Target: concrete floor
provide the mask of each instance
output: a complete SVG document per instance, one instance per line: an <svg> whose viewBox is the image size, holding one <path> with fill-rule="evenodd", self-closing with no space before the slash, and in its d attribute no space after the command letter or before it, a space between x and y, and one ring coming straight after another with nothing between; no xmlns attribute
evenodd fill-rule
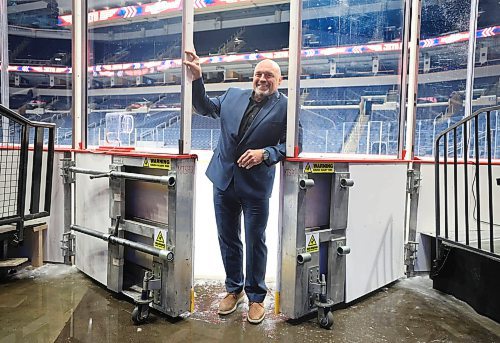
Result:
<svg viewBox="0 0 500 343"><path fill-rule="evenodd" d="M218 300L223 296L223 285L219 282L198 280L195 285L196 299L195 312L188 318L174 320L153 312L149 322L138 327L133 325L130 318L133 305L122 297L111 293L72 267L61 265L46 265L37 269L26 268L9 280L0 283L0 342L145 342L154 341L177 342L310 342L500 342L500 325L476 313L466 304L432 289L432 283L426 276L401 280L350 305L334 312L334 330L325 330L318 327L315 317L296 323L291 323L281 316L273 314L272 291L266 300L267 316L261 325L251 325L246 320L246 304L240 306L236 312L226 317L219 317L216 312Z"/></svg>

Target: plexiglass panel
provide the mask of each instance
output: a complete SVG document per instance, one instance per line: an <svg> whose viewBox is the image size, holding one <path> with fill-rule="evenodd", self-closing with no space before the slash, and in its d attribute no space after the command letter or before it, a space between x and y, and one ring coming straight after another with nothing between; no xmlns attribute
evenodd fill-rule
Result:
<svg viewBox="0 0 500 343"><path fill-rule="evenodd" d="M259 61L268 58L274 59L280 66L283 75L286 79L288 67L289 15L289 1L261 1L257 4L253 2L243 1L212 1L213 7L208 6L195 11L195 22L194 45L201 62L205 87L209 96L214 97L222 94L230 87L252 88L253 72L254 68ZM220 120L201 116L194 113L192 124L192 149L212 150L216 147L220 133ZM286 83L282 83L278 91L287 94ZM217 7L216 13L212 10Z"/></svg>
<svg viewBox="0 0 500 343"><path fill-rule="evenodd" d="M88 37L89 41L88 108L88 146L133 146L145 148L169 148L178 151L180 109L182 6L182 1L162 1L143 4L138 2L126 7L120 7L121 2L89 0L88 4L89 16Z"/></svg>
<svg viewBox="0 0 500 343"><path fill-rule="evenodd" d="M495 106L499 104L500 94L500 42L498 26L500 22L500 2L491 0L479 0L479 5L476 41L476 59L474 69L473 99L472 106L473 111L487 107ZM491 154L493 159L500 159L500 111L491 111L490 117L491 143ZM486 158L487 154L486 136L486 116L482 114L479 118L478 128L481 148L479 152L482 158Z"/></svg>
<svg viewBox="0 0 500 343"><path fill-rule="evenodd" d="M432 156L434 152L434 139L439 133L463 118L465 114L465 95L467 70L468 38L470 10L470 0L462 0L450 2L439 2L428 0L423 0L422 5L419 63L419 69L415 135L415 156ZM452 146L451 140L448 146ZM463 137L460 132L459 137Z"/></svg>
<svg viewBox="0 0 500 343"><path fill-rule="evenodd" d="M300 119L303 129L303 153L331 153L393 155L397 154L399 123L399 111L401 44L403 28L403 12L404 2L400 0L380 0L373 2L358 0L344 0L328 1L304 0L302 12L302 54L300 91L302 108Z"/></svg>
<svg viewBox="0 0 500 343"><path fill-rule="evenodd" d="M44 1L33 0L20 3L15 1L7 1L9 32L8 36L9 62L10 107L31 120L56 123L57 129L55 140L57 145L70 145L72 140L71 94L71 37L70 26L62 26L58 16L71 12L71 2L54 0Z"/></svg>
<svg viewBox="0 0 500 343"><path fill-rule="evenodd" d="M0 104L3 104L2 99L2 86L3 72L1 68L2 62L2 56L0 53ZM0 46L0 50L1 52L1 48Z"/></svg>

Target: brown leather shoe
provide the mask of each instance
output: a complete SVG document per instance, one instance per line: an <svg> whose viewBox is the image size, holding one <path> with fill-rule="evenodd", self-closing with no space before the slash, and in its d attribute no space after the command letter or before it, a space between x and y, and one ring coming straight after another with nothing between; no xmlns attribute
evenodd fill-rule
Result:
<svg viewBox="0 0 500 343"><path fill-rule="evenodd" d="M265 312L264 303L253 302L249 302L249 310L247 315L247 319L250 323L254 324L258 324L262 322L265 316Z"/></svg>
<svg viewBox="0 0 500 343"><path fill-rule="evenodd" d="M244 291L239 292L238 294L234 293L227 293L223 300L219 303L219 305L218 314L222 315L226 315L231 313L235 311L238 305L244 301L244 295L245 295Z"/></svg>

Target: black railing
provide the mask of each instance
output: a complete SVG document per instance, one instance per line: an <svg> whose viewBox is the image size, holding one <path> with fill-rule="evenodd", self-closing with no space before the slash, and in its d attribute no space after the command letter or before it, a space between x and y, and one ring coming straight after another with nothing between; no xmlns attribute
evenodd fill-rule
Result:
<svg viewBox="0 0 500 343"><path fill-rule="evenodd" d="M23 241L23 223L27 220L49 216L50 212L54 151L55 124L49 123L33 122L0 104L0 225L16 224L17 228L16 233L18 241ZM31 188L29 193L30 205L29 210L25 211L27 195L27 187L31 183ZM44 138L47 143L47 152L44 156ZM40 208L41 198L44 197L43 209ZM30 143L32 143L32 153L30 153ZM45 194L40 193L44 187ZM45 167L45 175L43 175L43 167ZM31 174L27 173L31 168Z"/></svg>
<svg viewBox="0 0 500 343"><path fill-rule="evenodd" d="M500 228L497 228L497 237L495 237L495 225L494 221L492 156L494 156L494 150L499 149L500 134L493 128L494 140L492 136L492 112L500 111L500 105L481 109L451 126L436 137L435 144L435 197L437 260L440 260L440 245L443 241L491 256L499 257L499 246L495 249L495 238L500 244ZM487 173L486 180L481 182L481 171L485 169ZM469 175L469 168L474 168L472 175ZM473 197L473 201L468 200L471 193ZM471 214L469 205L474 206ZM487 196L482 195L483 190L487 192ZM486 205L481 201L486 199ZM470 227L475 222L475 228ZM452 180L448 180L451 173ZM470 219L472 214L472 224ZM460 174L461 168L463 175Z"/></svg>

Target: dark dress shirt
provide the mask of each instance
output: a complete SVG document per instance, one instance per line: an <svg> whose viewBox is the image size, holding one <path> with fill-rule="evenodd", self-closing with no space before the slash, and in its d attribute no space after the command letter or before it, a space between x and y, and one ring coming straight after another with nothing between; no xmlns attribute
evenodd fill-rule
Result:
<svg viewBox="0 0 500 343"><path fill-rule="evenodd" d="M252 123L254 119L262 108L267 102L269 98L267 96L263 98L259 103L253 99L254 93L251 94L253 95L249 98L249 102L242 119L239 128L238 135L238 139L241 140L248 129Z"/></svg>

